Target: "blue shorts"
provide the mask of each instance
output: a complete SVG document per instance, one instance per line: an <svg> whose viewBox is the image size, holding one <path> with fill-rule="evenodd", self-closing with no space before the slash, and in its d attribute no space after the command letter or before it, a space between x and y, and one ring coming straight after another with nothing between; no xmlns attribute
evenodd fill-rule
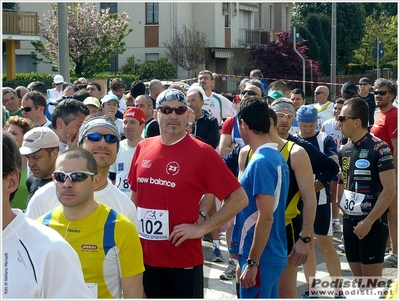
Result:
<svg viewBox="0 0 400 301"><path fill-rule="evenodd" d="M318 235L320 235L333 236L332 225L331 203L332 202L327 202L326 204L319 205L318 203L317 208L314 224L314 233Z"/></svg>
<svg viewBox="0 0 400 301"><path fill-rule="evenodd" d="M261 263L257 268L256 285L250 288L245 289L240 286L240 298L246 298L250 299L257 298L278 298L279 278L286 266L286 264L282 266L273 266L265 263ZM239 255L239 264L242 268L242 272L244 271L247 265L246 261L247 257Z"/></svg>

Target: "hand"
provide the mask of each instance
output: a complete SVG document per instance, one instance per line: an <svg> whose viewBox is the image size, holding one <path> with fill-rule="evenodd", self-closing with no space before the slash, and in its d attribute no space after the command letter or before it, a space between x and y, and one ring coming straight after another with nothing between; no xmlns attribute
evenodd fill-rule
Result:
<svg viewBox="0 0 400 301"><path fill-rule="evenodd" d="M298 239L292 249L289 255L289 257L292 257L293 255L293 262L294 266L299 266L303 264L307 261L309 253L309 244L305 243L299 239Z"/></svg>
<svg viewBox="0 0 400 301"><path fill-rule="evenodd" d="M170 235L169 239L174 246L178 246L181 244L187 239L193 239L200 238L205 234L200 231L200 230L199 226L195 224L182 224L175 226L171 234Z"/></svg>
<svg viewBox="0 0 400 301"><path fill-rule="evenodd" d="M357 236L359 240L363 239L369 232L371 228L371 224L368 222L364 220L359 222L358 222L357 226L353 227L354 228L353 233Z"/></svg>
<svg viewBox="0 0 400 301"><path fill-rule="evenodd" d="M72 149L77 147L79 138L79 137L78 133L73 140L73 137L69 134L67 134L67 143L68 149Z"/></svg>
<svg viewBox="0 0 400 301"><path fill-rule="evenodd" d="M241 286L241 287L246 288L244 289L250 288L256 285L256 276L258 271L258 267L256 266L250 266L246 265L246 267L243 273L242 273L238 279Z"/></svg>
<svg viewBox="0 0 400 301"><path fill-rule="evenodd" d="M318 180L314 182L315 192L319 192L321 190L325 187L323 183Z"/></svg>

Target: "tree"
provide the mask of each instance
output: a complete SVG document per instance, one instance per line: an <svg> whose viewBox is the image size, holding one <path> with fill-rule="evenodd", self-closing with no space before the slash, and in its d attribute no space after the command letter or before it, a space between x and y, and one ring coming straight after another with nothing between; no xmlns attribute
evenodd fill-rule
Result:
<svg viewBox="0 0 400 301"><path fill-rule="evenodd" d="M253 68L251 68L251 63L249 60L249 50L246 48L241 48L237 46L231 49L233 53L233 58L228 61L228 73L231 74L237 75L248 76Z"/></svg>
<svg viewBox="0 0 400 301"><path fill-rule="evenodd" d="M200 65L206 61L208 53L206 49L210 42L206 34L196 29L196 24L189 27L183 24L181 29L182 30L178 32L176 28L173 29L174 36L171 42L163 42L164 47L168 49L167 56L169 57L178 63L184 70L188 71L188 77L190 77L190 72Z"/></svg>
<svg viewBox="0 0 400 301"><path fill-rule="evenodd" d="M336 26L337 43L336 47L337 53L337 70L343 72L348 64L352 61L354 55L353 52L360 47L361 39L364 34L364 29L365 11L363 3L337 3L337 28ZM309 15L316 14L321 14L330 19L331 15L332 3L322 2L324 3L294 3L294 12L292 20L295 26L302 24L307 27L306 20ZM308 27L311 34L315 36L318 35L314 30L318 31L321 29L315 27ZM324 29L325 36L329 36L327 24L325 24L321 27ZM330 60L326 62L322 61L322 65L330 65Z"/></svg>
<svg viewBox="0 0 400 301"><path fill-rule="evenodd" d="M82 76L89 77L106 70L110 67L109 61L116 55L121 54L126 50L125 44L122 40L133 30L128 27L130 20L130 16L125 12L118 14L109 14L109 8L98 11L96 5L91 5L87 3L73 3L72 6L67 6L69 53L70 61L76 76ZM35 48L35 52L30 53L37 62L52 63L55 71L58 63L58 47L57 34L58 30L57 17L57 4L51 4L51 8L45 18L47 25L39 22L41 36L48 42L44 45L41 41L35 42L31 42ZM38 57L38 53L44 56L45 59Z"/></svg>
<svg viewBox="0 0 400 301"><path fill-rule="evenodd" d="M127 58L127 63L120 68L120 72L123 74L132 74L137 76L141 79L151 79L156 78L162 80L170 80L176 77L176 71L172 64L168 62L168 58L161 58L153 62L147 61L141 64L135 63L135 59L134 55Z"/></svg>
<svg viewBox="0 0 400 301"><path fill-rule="evenodd" d="M303 63L301 58L294 51L292 42L287 42L290 35L290 30L284 30L286 31L279 32L275 34L275 41L270 42L266 45L255 45L250 48L250 59L255 62L254 68L260 69L264 75L265 75L269 78L286 79L298 79L302 78ZM297 42L296 45L297 50L302 54L306 62L306 76L311 77L310 66L310 60L306 54L307 46L304 45L306 41L301 42ZM311 60L312 64L312 70L313 76L320 76L321 74L319 67L319 62Z"/></svg>
<svg viewBox="0 0 400 301"><path fill-rule="evenodd" d="M372 51L376 37L379 37L383 44L384 54L383 58L380 59L380 65L391 64L397 65L397 61L398 53L397 49L398 41L397 35L398 29L398 23L397 16L389 16L382 12L374 11L373 14L367 17L365 23L365 33L362 38L360 48L354 51L354 61L359 64L364 66L365 68L374 69L376 68L376 60L372 56Z"/></svg>

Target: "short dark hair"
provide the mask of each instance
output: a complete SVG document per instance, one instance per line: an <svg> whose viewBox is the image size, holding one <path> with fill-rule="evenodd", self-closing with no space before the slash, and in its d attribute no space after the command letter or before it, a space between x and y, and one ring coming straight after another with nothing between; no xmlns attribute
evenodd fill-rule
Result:
<svg viewBox="0 0 400 301"><path fill-rule="evenodd" d="M13 89L9 87L6 87L2 89L2 94L3 96L8 93L10 93L15 94L13 95L17 98L19 98L17 94L16 90Z"/></svg>
<svg viewBox="0 0 400 301"><path fill-rule="evenodd" d="M115 78L111 79L109 86L111 90L113 90L121 88L125 89L126 87L125 81L121 78Z"/></svg>
<svg viewBox="0 0 400 301"><path fill-rule="evenodd" d="M275 111L269 106L268 105L268 110L270 118L272 119L274 123L274 127L277 127L278 123L277 115Z"/></svg>
<svg viewBox="0 0 400 301"><path fill-rule="evenodd" d="M342 104L343 105L345 100L343 98L339 97L333 102L335 103Z"/></svg>
<svg viewBox="0 0 400 301"><path fill-rule="evenodd" d="M257 87L261 90L261 92L263 91L261 81L257 79L250 79L246 84L245 86L249 84L253 85Z"/></svg>
<svg viewBox="0 0 400 301"><path fill-rule="evenodd" d="M214 80L214 76L212 72L208 70L201 70L199 73L199 75L204 74L208 74L210 75L210 79L213 80Z"/></svg>
<svg viewBox="0 0 400 301"><path fill-rule="evenodd" d="M295 84L292 82L285 82L286 90L287 91L291 91L296 88Z"/></svg>
<svg viewBox="0 0 400 301"><path fill-rule="evenodd" d="M22 101L26 100L28 98L32 100L34 106L43 106L45 109L44 113L45 111L46 113L46 100L42 93L41 93L37 91L30 91L23 96Z"/></svg>
<svg viewBox="0 0 400 301"><path fill-rule="evenodd" d="M132 97L135 98L140 95L145 95L146 93L146 87L144 83L142 81L138 80L133 82L132 83L130 87L130 92Z"/></svg>
<svg viewBox="0 0 400 301"><path fill-rule="evenodd" d="M361 120L362 128L366 128L368 127L369 115L369 111L368 104L362 99L358 97L354 97L349 99L344 102L344 106L348 106L350 113L351 116L356 117Z"/></svg>
<svg viewBox="0 0 400 301"><path fill-rule="evenodd" d="M76 118L76 116L80 113L85 114L83 115L87 116L91 113L90 112L87 106L82 102L75 99L65 99L60 102L55 108L52 114L52 127L57 130L57 120L58 118L62 118L65 124L67 125Z"/></svg>
<svg viewBox="0 0 400 301"><path fill-rule="evenodd" d="M21 164L22 159L21 155L19 151L19 147L17 143L13 137L7 132L3 130L3 150L2 148L3 154L3 180L10 174L14 171L17 171L19 175L19 181L21 177ZM15 191L10 194L10 201L13 199L18 189L18 187Z"/></svg>
<svg viewBox="0 0 400 301"><path fill-rule="evenodd" d="M87 86L91 85L92 86L96 86L96 87L98 91L101 91L101 85L96 82L89 82Z"/></svg>
<svg viewBox="0 0 400 301"><path fill-rule="evenodd" d="M43 95L47 95L47 89L44 83L39 81L35 81L35 82L29 84L28 89L30 91L37 91L43 94Z"/></svg>
<svg viewBox="0 0 400 301"><path fill-rule="evenodd" d="M93 155L88 151L82 148L77 147L79 148L73 148L66 151L60 155L57 159L57 161L61 160L62 159L75 159L82 158L86 160L86 166L85 166L88 171L93 173L97 175L98 173L98 168L97 163Z"/></svg>
<svg viewBox="0 0 400 301"><path fill-rule="evenodd" d="M80 90L79 89L78 87L74 85L69 84L65 87L64 87L62 91L64 92L65 91L74 90L74 93Z"/></svg>
<svg viewBox="0 0 400 301"><path fill-rule="evenodd" d="M292 90L290 94L292 95L295 94L300 94L303 100L305 97L305 95L303 90L299 88L296 88Z"/></svg>
<svg viewBox="0 0 400 301"><path fill-rule="evenodd" d="M244 120L249 127L250 130L257 134L269 134L270 124L268 108L268 102L264 99L262 99L256 96L251 96L240 101L238 107L237 113L237 117L238 121Z"/></svg>
<svg viewBox="0 0 400 301"><path fill-rule="evenodd" d="M286 90L286 85L284 81L280 80L277 80L270 83L270 89L273 90L278 90L284 93Z"/></svg>
<svg viewBox="0 0 400 301"><path fill-rule="evenodd" d="M83 102L86 98L91 96L90 93L85 90L80 90L76 92L75 91L73 98L79 101Z"/></svg>
<svg viewBox="0 0 400 301"><path fill-rule="evenodd" d="M252 76L262 78L264 77L260 69L255 69L250 72L250 76Z"/></svg>

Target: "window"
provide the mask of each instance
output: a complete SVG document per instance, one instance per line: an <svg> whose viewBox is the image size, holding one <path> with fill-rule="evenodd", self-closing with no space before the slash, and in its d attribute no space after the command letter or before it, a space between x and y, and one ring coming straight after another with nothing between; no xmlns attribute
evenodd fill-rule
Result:
<svg viewBox="0 0 400 301"><path fill-rule="evenodd" d="M109 12L110 14L115 13L119 12L118 11L118 4L114 2L115 3L109 2L102 2L104 3L100 3L100 9L105 9L110 8Z"/></svg>
<svg viewBox="0 0 400 301"><path fill-rule="evenodd" d="M159 22L159 3L155 2L153 3L146 3L146 24L158 24Z"/></svg>

